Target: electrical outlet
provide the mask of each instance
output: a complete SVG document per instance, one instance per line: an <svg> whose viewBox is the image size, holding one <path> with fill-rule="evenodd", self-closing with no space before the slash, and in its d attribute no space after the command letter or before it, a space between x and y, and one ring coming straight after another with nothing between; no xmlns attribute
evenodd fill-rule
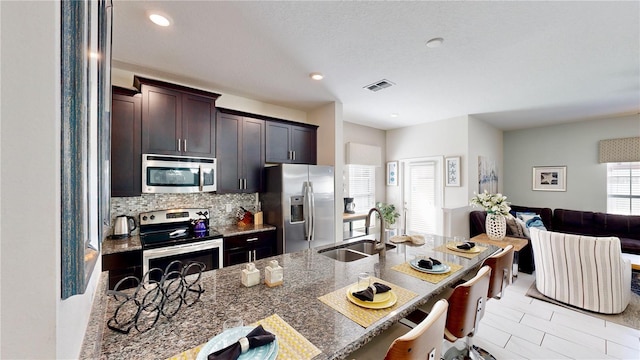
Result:
<svg viewBox="0 0 640 360"><path fill-rule="evenodd" d="M232 211L232 204L226 204L226 212L229 213Z"/></svg>

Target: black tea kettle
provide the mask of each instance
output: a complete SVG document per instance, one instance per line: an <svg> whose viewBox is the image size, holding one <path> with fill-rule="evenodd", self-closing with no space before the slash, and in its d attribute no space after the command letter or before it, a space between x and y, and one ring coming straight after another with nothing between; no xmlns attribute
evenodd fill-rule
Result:
<svg viewBox="0 0 640 360"><path fill-rule="evenodd" d="M137 228L137 226L134 218L130 216L125 215L121 215L116 217L115 221L113 234L112 238L118 239L122 238L126 238L130 236L131 231Z"/></svg>

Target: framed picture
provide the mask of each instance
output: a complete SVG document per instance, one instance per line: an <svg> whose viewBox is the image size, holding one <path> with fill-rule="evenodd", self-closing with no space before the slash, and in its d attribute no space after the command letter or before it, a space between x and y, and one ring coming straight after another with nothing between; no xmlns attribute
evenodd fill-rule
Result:
<svg viewBox="0 0 640 360"><path fill-rule="evenodd" d="M532 190L537 191L566 191L566 166L546 166L544 167L533 167L532 184Z"/></svg>
<svg viewBox="0 0 640 360"><path fill-rule="evenodd" d="M390 186L397 186L398 184L398 161L390 161L392 162L387 162L387 185Z"/></svg>
<svg viewBox="0 0 640 360"><path fill-rule="evenodd" d="M445 174L446 178L445 185L448 186L455 186L460 187L460 157L446 157L445 160Z"/></svg>

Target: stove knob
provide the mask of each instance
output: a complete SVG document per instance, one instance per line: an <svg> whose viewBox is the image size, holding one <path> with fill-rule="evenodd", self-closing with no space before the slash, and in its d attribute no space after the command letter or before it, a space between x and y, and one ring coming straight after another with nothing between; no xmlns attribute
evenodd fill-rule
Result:
<svg viewBox="0 0 640 360"><path fill-rule="evenodd" d="M155 218L155 215L151 215L150 218L152 220L156 219Z"/></svg>
<svg viewBox="0 0 640 360"><path fill-rule="evenodd" d="M143 218L141 219L146 221L147 220L147 216L146 215L142 217Z"/></svg>

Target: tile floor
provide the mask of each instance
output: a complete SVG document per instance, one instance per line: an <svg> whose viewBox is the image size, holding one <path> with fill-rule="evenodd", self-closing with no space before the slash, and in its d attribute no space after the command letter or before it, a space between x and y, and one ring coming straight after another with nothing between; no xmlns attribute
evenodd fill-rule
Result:
<svg viewBox="0 0 640 360"><path fill-rule="evenodd" d="M579 359L640 359L640 330L626 327L532 298L525 295L534 280L534 276L520 273L517 280L506 289L504 298L498 300L492 299L487 302L486 310L474 342L491 353L498 359L562 359L566 358Z"/></svg>
<svg viewBox="0 0 640 360"><path fill-rule="evenodd" d="M531 298L525 295L534 280L534 276L520 273L517 280L505 290L505 295L501 300L492 299L488 301L485 313L473 343L488 351L499 360L514 359L640 359L640 331L609 322L562 307ZM348 359L366 360L383 358L387 348L394 339L410 329L398 323L359 351L354 352ZM445 342L445 350L452 344ZM428 303L425 310L431 307Z"/></svg>

